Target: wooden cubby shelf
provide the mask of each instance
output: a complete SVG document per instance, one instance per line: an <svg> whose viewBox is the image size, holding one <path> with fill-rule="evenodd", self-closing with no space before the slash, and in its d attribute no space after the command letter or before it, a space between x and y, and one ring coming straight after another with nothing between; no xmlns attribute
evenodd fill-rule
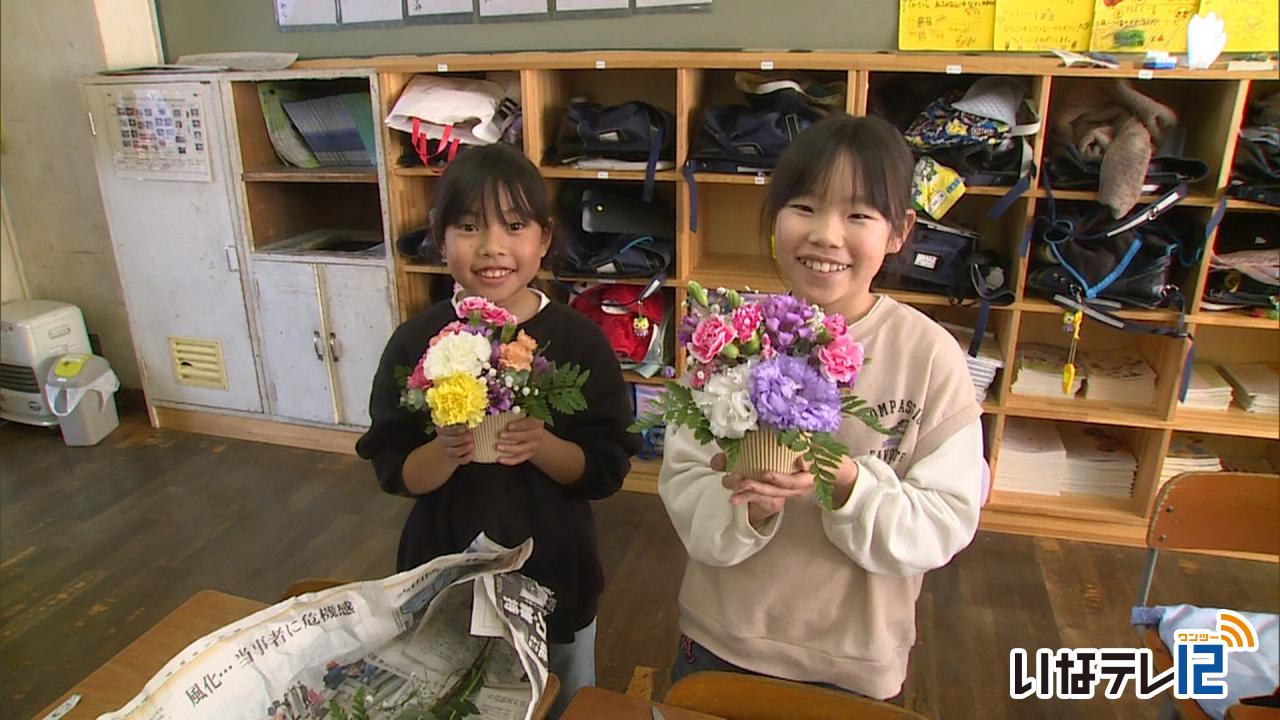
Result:
<svg viewBox="0 0 1280 720"><path fill-rule="evenodd" d="M626 51L399 57L299 62L308 69L371 73L384 118L415 73L518 73L523 117L523 151L547 180L553 195L573 181L642 182L644 171L578 169L557 165L553 150L566 105L577 97L608 105L640 99L670 111L675 119L674 167L656 172L658 194L673 205L677 232L675 260L664 285L679 309L690 279L711 287L784 291L758 224L769 176L697 172L695 194L680 172L691 155L703 109L744 100L734 84L735 71L782 75L799 72L824 82L844 82L847 92L844 110L857 115L876 111L882 94L899 82L962 89L984 75L1007 75L1023 80L1043 129L1029 138L1036 168L1048 167L1052 119L1067 90L1140 75L1137 67L1106 70L1061 67L1057 59L1027 56L813 52L656 52ZM990 327L1006 360L983 405L994 488L981 520L984 529L1139 545L1171 437L1177 431L1205 433L1248 446L1277 463L1278 418L1240 410L1216 413L1179 409L1177 395L1190 344L1183 340L1116 331L1095 320L1084 322L1082 351L1135 347L1158 375L1152 404L1134 408L1097 400L1016 395L1011 389L1019 343L1046 342L1065 347L1069 338L1061 331L1061 309L1027 287L1035 261L1019 252L1028 225L1046 209L1049 192L1042 183L1018 199L994 222L985 216L1009 188L971 186L942 222L971 226L983 234L982 246L1002 258L1014 303L994 309ZM1010 417L1106 425L1128 437L1138 465L1132 497L1040 496L1000 488L1000 441ZM1255 89L1276 90L1273 73L1208 71L1166 70L1134 87L1175 109L1186 134L1185 153L1202 159L1210 170L1173 213L1203 225L1221 202L1228 188L1239 128ZM1224 220L1192 267L1175 267L1172 277L1186 296L1186 326L1196 338L1196 357L1211 362L1280 362L1280 323L1238 311L1209 312L1200 305L1215 241L1231 223ZM382 171L326 180L331 188L372 188L370 182L385 182L387 238L425 226L440 168L399 167L405 135L380 123ZM373 194L354 200L296 190L322 176L272 168L269 154L246 154L245 182L257 188L287 187L292 201L279 192L257 192L262 203L334 200L339 208L358 213L363 226L377 221L362 210L377 206ZM389 255L401 320L448 295L450 284L445 267L413 263L392 250ZM956 307L943 295L890 290L886 293L946 322L973 322L975 307ZM1124 319L1173 327L1185 318L1177 309L1128 309L1115 313ZM660 461L635 461L626 489L655 493ZM1280 213L1278 208L1230 198L1225 202L1227 218ZM275 238L302 217L286 212L274 223L252 219L253 230ZM1077 204L1096 202L1097 191L1063 189L1053 191L1053 200ZM628 373L628 381L652 385L663 381ZM538 275L547 289L560 291L548 271ZM677 348L673 365L682 372L686 360ZM236 99L252 97L248 85L237 90ZM639 284L642 278L597 281ZM567 282L592 281L581 277L559 278Z"/></svg>
<svg viewBox="0 0 1280 720"><path fill-rule="evenodd" d="M377 168L365 167L342 167L328 166L310 169L281 166L244 171L241 178L246 182L303 183L355 183L378 184Z"/></svg>

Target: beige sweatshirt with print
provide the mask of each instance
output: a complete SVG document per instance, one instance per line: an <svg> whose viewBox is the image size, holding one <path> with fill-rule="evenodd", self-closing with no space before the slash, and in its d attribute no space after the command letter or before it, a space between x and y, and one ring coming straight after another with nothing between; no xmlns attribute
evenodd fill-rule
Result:
<svg viewBox="0 0 1280 720"><path fill-rule="evenodd" d="M679 596L682 631L723 659L756 672L807 682L826 682L879 699L899 693L915 636L915 606L925 571L944 565L972 540L977 525L983 460L980 415L962 351L946 331L916 310L881 295L869 313L849 327L868 357L854 390L874 408L883 426L901 429L900 437L883 436L856 420L846 419L838 433L859 466L859 477L846 504L830 512L819 508L813 495L792 500L758 531L747 521L746 506L735 506L709 462L717 447L698 443L686 429L669 430L659 484L660 495L690 556Z"/></svg>

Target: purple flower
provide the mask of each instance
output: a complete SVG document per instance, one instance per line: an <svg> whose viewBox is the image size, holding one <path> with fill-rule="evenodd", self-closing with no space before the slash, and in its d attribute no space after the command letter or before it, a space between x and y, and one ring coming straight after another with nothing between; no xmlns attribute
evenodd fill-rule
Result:
<svg viewBox="0 0 1280 720"><path fill-rule="evenodd" d="M833 432L839 429L841 421L841 397L836 383L824 377L818 369L810 365L805 358L779 355L758 364L750 379L750 395L761 422L782 430L797 429L809 432Z"/></svg>
<svg viewBox="0 0 1280 720"><path fill-rule="evenodd" d="M489 410L489 414L496 414L510 410L514 402L514 394L513 390L498 382L490 382L488 388Z"/></svg>
<svg viewBox="0 0 1280 720"><path fill-rule="evenodd" d="M696 329L699 323L699 317L692 313L686 313L682 319L681 323L677 331L677 342L680 347L686 346L691 341L693 333Z"/></svg>
<svg viewBox="0 0 1280 720"><path fill-rule="evenodd" d="M535 355L532 360L531 365L531 374L536 377L541 375L549 371L552 363L542 355Z"/></svg>
<svg viewBox="0 0 1280 720"><path fill-rule="evenodd" d="M790 295L772 295L762 302L765 330L771 336L773 348L785 355L798 340L813 340L814 332L808 323L813 314L813 307Z"/></svg>

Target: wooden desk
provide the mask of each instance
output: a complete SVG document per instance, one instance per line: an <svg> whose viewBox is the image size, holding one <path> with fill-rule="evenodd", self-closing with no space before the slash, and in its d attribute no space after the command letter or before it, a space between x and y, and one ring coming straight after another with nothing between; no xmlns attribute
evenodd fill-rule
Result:
<svg viewBox="0 0 1280 720"><path fill-rule="evenodd" d="M561 717L561 720L598 720L605 718L612 720L653 720L651 709L654 705L658 706L666 720L724 720L723 718L660 703L656 703L596 687L587 687L577 692Z"/></svg>
<svg viewBox="0 0 1280 720"><path fill-rule="evenodd" d="M140 692L145 684L171 659L192 642L209 633L265 607L264 603L211 590L204 590L193 596L145 633L35 716L39 720L76 692L82 696L78 705L65 716L65 720L91 720L103 713L118 710Z"/></svg>

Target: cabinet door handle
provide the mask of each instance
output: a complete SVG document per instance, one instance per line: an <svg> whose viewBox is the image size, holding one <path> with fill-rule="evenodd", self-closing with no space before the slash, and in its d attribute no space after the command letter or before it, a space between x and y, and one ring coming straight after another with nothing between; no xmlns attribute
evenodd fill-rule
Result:
<svg viewBox="0 0 1280 720"><path fill-rule="evenodd" d="M334 363L339 362L339 356L337 350L337 343L335 334L330 331L328 340L330 357Z"/></svg>
<svg viewBox="0 0 1280 720"><path fill-rule="evenodd" d="M321 335L319 331L313 331L313 348L316 355L317 359L323 361L324 359L324 352L322 344Z"/></svg>

